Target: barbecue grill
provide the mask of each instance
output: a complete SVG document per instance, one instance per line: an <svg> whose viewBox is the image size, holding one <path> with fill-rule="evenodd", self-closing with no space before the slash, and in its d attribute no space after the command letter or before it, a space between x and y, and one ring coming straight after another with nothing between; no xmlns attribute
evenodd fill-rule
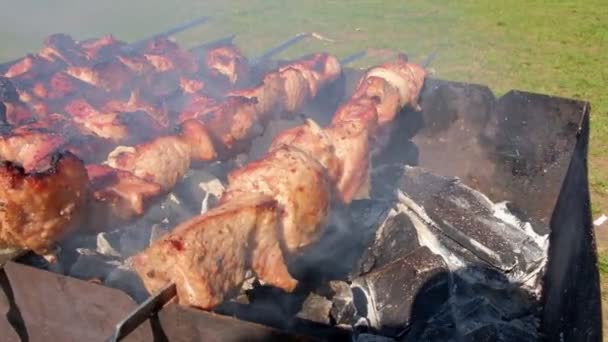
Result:
<svg viewBox="0 0 608 342"><path fill-rule="evenodd" d="M133 275L97 252L102 245L108 254L141 250L162 228L148 229L144 238L130 229L71 239L62 248L73 257L69 265L51 265L38 256L26 255L8 262L0 275L0 329L4 340L106 340L119 329L128 341L269 341L349 340L369 338L404 341L439 341L457 337L478 341L506 340L601 340L601 310L594 237L591 224L587 172L590 106L587 102L514 90L497 98L487 86L427 78L421 97L422 112L406 110L398 116L395 132L384 150L374 157L371 196L340 209L327 234L289 267L303 284L291 295L252 280L238 295L211 312L171 304L154 308L150 317L144 305L147 295ZM302 113L325 126L339 103L351 93L362 71L346 68L341 79L305 107ZM267 129L266 134L254 140L245 158L254 159L264 151L278 130L301 123L297 118ZM234 160L212 165L202 171L195 171L177 186L186 189L204 178L223 173L229 163L240 164L238 155ZM167 200L157 206L163 219L179 220L180 206ZM144 313L148 319L139 326L133 325L133 318ZM163 301L163 294L156 294L151 306ZM92 242L98 249L81 251ZM194 196L196 203L187 205L200 206L201 196ZM344 217L351 221L340 225Z"/></svg>

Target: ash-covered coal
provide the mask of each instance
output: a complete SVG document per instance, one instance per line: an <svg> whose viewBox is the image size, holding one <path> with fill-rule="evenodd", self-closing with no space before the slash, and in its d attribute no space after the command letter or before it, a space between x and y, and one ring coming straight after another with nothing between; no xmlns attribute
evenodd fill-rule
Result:
<svg viewBox="0 0 608 342"><path fill-rule="evenodd" d="M397 166L385 166L374 173L373 184L373 197L392 201L394 206L388 217L378 229L374 239L355 271L360 273L351 284L359 315L366 317L371 328L380 333L408 341L455 341L484 339L502 341L529 341L538 339L539 283L547 252L546 236L539 236L529 223L517 218L506 203L492 203L486 196L464 185L457 179L438 176L420 168ZM414 242L405 240L405 235L414 238Z"/></svg>

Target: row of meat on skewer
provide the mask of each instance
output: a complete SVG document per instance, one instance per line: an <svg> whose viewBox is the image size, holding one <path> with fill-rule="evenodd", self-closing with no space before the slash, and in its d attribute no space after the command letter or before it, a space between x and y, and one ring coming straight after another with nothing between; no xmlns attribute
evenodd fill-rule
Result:
<svg viewBox="0 0 608 342"><path fill-rule="evenodd" d="M17 76L30 74L32 67L16 75L21 65L30 65L21 60L6 72L17 85L17 99L3 102L8 109L0 143L0 159L5 160L1 171L8 186L3 187L1 197L5 199L0 240L3 246L19 246L41 253L47 252L54 242L75 227L81 215L87 217L87 223L105 228L116 221L128 220L144 213L146 204L171 189L195 161L209 161L230 156L244 146L260 127L277 114L296 112L322 88L337 78L341 72L339 63L335 57L325 54L315 54L266 73L256 86L245 88L236 87L222 98L215 99L200 91L182 88L178 90L188 103L161 129L154 131L147 124L137 120L139 114L127 109L123 111L110 111L106 108L98 109L89 104L86 95L78 94L76 99L61 98L66 104L64 113L36 113L24 94L31 92L31 88L20 88ZM126 91L131 93L126 103L114 100L112 91L98 87L93 94L107 96L107 105L127 107L134 103L139 104L134 93L142 89L125 87ZM72 63L62 49L53 49L63 56L53 61L68 69ZM23 106L31 120L20 121L20 116L12 115L17 106ZM168 60L179 54L167 49L156 53ZM217 55L221 51L237 51L230 47L221 47L210 51L207 55ZM153 118L157 107L149 105L142 115ZM159 45L158 40L173 44L161 38L148 44ZM23 60L44 58L28 56ZM149 135L144 139L137 135L142 133ZM94 69L94 65L77 68ZM69 151L59 155L56 151ZM45 169L44 178L39 171ZM180 65L179 59L173 65ZM135 142L126 146L121 144Z"/></svg>
<svg viewBox="0 0 608 342"><path fill-rule="evenodd" d="M0 186L0 247L29 249L41 254L48 253L55 242L78 227L89 226L103 229L144 214L147 205L174 186L194 163L226 158L243 149L268 121L283 113L296 113L323 88L340 77L342 70L338 60L329 54L315 54L267 72L255 86L243 88L236 84L246 76L236 67L225 69L206 66L208 70L236 70L222 73L230 85L222 98L214 98L203 92L206 84L200 82L198 64L166 39L156 39L137 53L123 53L118 42L108 38L82 43L57 36L49 40L40 55L26 57L5 73L18 88L17 99L7 100L0 144ZM228 174L228 187L215 208L176 227L172 232L132 258L131 263L151 293L171 283L176 283L180 303L207 309L217 306L244 281L245 273L252 269L261 281L291 292L298 282L287 271L286 261L320 239L333 202L348 203L365 191L369 182L370 155L386 141L394 117L404 108L418 109L418 99L425 77L425 71L401 55L397 60L372 68L365 73L349 100L337 110L330 125L324 129L313 121L279 134L264 157ZM162 94L151 73L176 72L174 88ZM60 79L86 83L85 87L75 86L73 93L55 91ZM62 65L41 77L34 60ZM179 94L181 105L177 111L169 104ZM146 114L145 120L131 113ZM101 63L90 65L94 59L101 59Z"/></svg>

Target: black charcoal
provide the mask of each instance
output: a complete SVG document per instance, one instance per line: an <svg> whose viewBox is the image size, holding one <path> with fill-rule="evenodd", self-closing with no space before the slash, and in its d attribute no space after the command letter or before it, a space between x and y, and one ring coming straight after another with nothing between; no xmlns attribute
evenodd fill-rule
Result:
<svg viewBox="0 0 608 342"><path fill-rule="evenodd" d="M333 293L332 300L331 316L338 325L354 325L358 319L357 311L355 306L353 293L348 283L341 281L331 281L329 285Z"/></svg>
<svg viewBox="0 0 608 342"><path fill-rule="evenodd" d="M378 228L375 235L375 238L362 257L356 270L356 275L363 275L375 269L379 269L396 260L405 257L419 247L418 236L415 228L412 222L407 215L401 213L385 220Z"/></svg>
<svg viewBox="0 0 608 342"><path fill-rule="evenodd" d="M441 257L433 253L426 247L420 247L405 257L384 266L354 280L352 285L358 312L365 315L370 322L372 327L393 333L405 328L414 320L426 320L434 314L434 310L447 300L448 294L448 271L446 265Z"/></svg>
<svg viewBox="0 0 608 342"><path fill-rule="evenodd" d="M421 168L405 167L399 186L403 195L402 201L428 219L432 220L433 226L446 236L471 252L481 260L503 271L510 272L527 272L546 256L540 242L542 238L508 220L515 219L502 209L500 205L496 205L482 194L468 187L455 178L444 177L433 174Z"/></svg>

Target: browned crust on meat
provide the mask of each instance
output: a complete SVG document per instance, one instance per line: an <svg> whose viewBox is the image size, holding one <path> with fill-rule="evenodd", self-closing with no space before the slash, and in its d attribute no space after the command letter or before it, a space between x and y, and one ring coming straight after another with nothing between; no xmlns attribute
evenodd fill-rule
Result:
<svg viewBox="0 0 608 342"><path fill-rule="evenodd" d="M9 246L18 246L30 249L39 254L48 252L54 243L76 228L76 224L85 202L88 180L86 171L82 162L76 157L68 152L55 155L49 168L43 171L28 173L21 167L11 162L0 162L0 245Z"/></svg>

